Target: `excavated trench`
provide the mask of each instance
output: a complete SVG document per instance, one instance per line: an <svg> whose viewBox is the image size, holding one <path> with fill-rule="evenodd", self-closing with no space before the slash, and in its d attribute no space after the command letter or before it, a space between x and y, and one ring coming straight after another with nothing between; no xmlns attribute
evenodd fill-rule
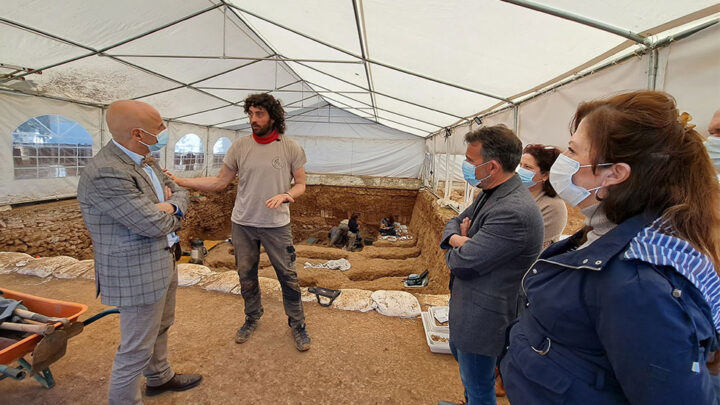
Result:
<svg viewBox="0 0 720 405"><path fill-rule="evenodd" d="M428 245L439 243L439 235L445 222L437 221L431 224L425 221L412 224L415 212L433 210L432 199L418 197L418 191L414 190L362 187L322 186L308 186L306 193L291 206L292 227L297 257L296 264L300 284L305 287L314 286L337 289L405 290L424 293L447 293L447 284L443 282L418 289L404 289L402 282L409 274L422 272L427 269L431 274L447 272L443 262L430 263L428 257L433 253L437 255L442 253L433 246L426 255L421 248L429 235L437 234L437 241ZM227 239L230 235L229 213L234 203L234 192L228 192L195 194L191 200L191 207L180 234L185 243L192 239ZM373 238L373 244L358 252L350 252L329 245L328 230L355 212L360 213L359 224L363 238ZM216 271L235 270L234 249L230 243L222 242L212 248L205 259L205 265ZM387 241L378 239L379 222L383 217L393 214L398 222L409 226L411 240ZM305 263L315 265L344 258L350 262L351 268L345 271L305 267ZM258 272L261 277L277 278L266 252L261 249ZM439 264L440 268L430 267Z"/></svg>
<svg viewBox="0 0 720 405"><path fill-rule="evenodd" d="M306 193L291 206L292 227L297 256L296 265L301 286L319 286L336 289L352 288L376 290L403 290L430 294L447 293L448 272L442 254L438 247L440 234L445 223L455 212L434 206L434 197L423 191L389 188L312 185L307 187ZM68 256L80 259L92 259L92 246L76 200L66 200L18 207L0 213L0 251L24 252L36 256ZM190 205L180 235L184 251L190 251L190 240L197 239L222 241L230 237L230 217L235 197L235 188L215 193L192 193ZM363 238L373 238L373 244L358 252L350 252L329 245L328 230L355 212L360 214L359 223ZM214 271L235 270L234 252L231 243L221 242L211 249L204 264ZM392 213L398 223L408 225L411 240L387 241L378 239L379 220ZM430 282L426 288L405 289L401 281L412 273L420 273L428 269ZM311 268L305 268L305 263L316 265L341 258L349 260L351 267L348 271ZM265 252L260 256L259 275L265 277L277 277Z"/></svg>

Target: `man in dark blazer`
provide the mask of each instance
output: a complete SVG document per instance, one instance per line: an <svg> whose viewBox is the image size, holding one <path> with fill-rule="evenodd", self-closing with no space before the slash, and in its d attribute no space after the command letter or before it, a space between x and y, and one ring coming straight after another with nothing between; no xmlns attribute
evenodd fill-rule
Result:
<svg viewBox="0 0 720 405"><path fill-rule="evenodd" d="M201 375L175 373L167 360L167 336L174 319L177 278L175 263L179 239L174 232L179 229L182 214L188 207L188 193L163 174L161 168L151 159L150 150L158 150L167 143L168 136L166 127L159 113L150 105L137 101L118 101L111 104L107 111L106 120L113 139L105 145L85 168L79 182L78 199L86 226L92 239L95 259L96 292L101 295L103 304L119 306L120 314L121 342L115 356L109 390L109 404L142 404L140 385L142 372L147 378L146 396L156 395L166 391L182 391L198 385L202 379Z"/></svg>
<svg viewBox="0 0 720 405"><path fill-rule="evenodd" d="M521 278L540 253L544 229L541 214L531 195L515 173L521 157L522 143L511 130L502 125L480 128L465 135L465 140L468 145L463 170L465 178L470 184L482 189L475 201L459 215L448 222L442 234L441 248L446 250L446 262L451 272L450 281L451 296L449 317L451 350L459 365L461 379L465 388L466 401L470 405L496 403L494 389L496 358L501 354L505 340L505 330L517 314L518 297Z"/></svg>

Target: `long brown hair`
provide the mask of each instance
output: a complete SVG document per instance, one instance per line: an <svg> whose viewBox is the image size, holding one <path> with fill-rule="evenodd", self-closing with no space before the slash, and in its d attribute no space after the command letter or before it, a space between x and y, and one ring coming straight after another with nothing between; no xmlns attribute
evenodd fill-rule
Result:
<svg viewBox="0 0 720 405"><path fill-rule="evenodd" d="M591 144L591 162L595 171L599 163L627 163L631 168L631 175L622 183L607 187L607 194L601 202L604 211L610 221L618 224L635 215L645 212L657 214L668 220L676 236L688 241L697 249L711 258L715 265L716 271L720 271L720 189L715 171L699 133L680 121L675 101L668 93L651 91L639 91L615 95L605 99L580 104L572 122L572 130L576 130L581 121L585 121Z"/></svg>
<svg viewBox="0 0 720 405"><path fill-rule="evenodd" d="M560 153L559 149L554 147L541 144L528 144L523 150L523 154L529 154L534 158L542 174L547 174ZM549 181L544 181L542 187L543 190L548 197L556 197L557 193L554 189Z"/></svg>

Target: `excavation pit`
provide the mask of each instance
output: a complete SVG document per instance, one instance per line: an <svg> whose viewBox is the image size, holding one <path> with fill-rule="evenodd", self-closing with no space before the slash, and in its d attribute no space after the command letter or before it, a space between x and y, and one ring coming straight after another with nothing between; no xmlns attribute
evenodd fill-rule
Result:
<svg viewBox="0 0 720 405"><path fill-rule="evenodd" d="M456 214L453 210L438 207L434 194L409 188L325 185L307 185L307 191L291 207L291 223L297 254L296 266L300 283L304 287L318 286L335 289L397 290L428 294L448 294L449 271L444 262L444 253L439 247L441 232L447 221ZM69 256L81 260L92 258L92 246L76 200L75 199L21 206L0 213L0 251L21 252L36 256ZM223 241L231 236L230 216L235 198L235 187L230 187L224 191L211 193L191 192L190 205L180 234L183 250L190 251L190 240L197 239ZM359 252L350 252L329 245L328 230L355 212L360 214L359 223L362 236L374 238L374 243ZM219 243L208 254L205 263L212 271L221 272L236 269L232 246L228 243ZM393 214L397 222L408 225L411 240L388 241L378 240L380 219ZM411 273L421 274L426 268L429 272L429 283L427 287L409 289L402 286L402 280ZM352 267L347 271L305 268L305 262L314 265L342 258L347 259ZM261 277L277 278L266 253L261 253L258 272ZM571 210L568 227L565 233L571 233L582 225L582 216ZM308 238L315 238L314 244L307 243Z"/></svg>
<svg viewBox="0 0 720 405"><path fill-rule="evenodd" d="M455 213L451 210L439 208L434 204L435 198L428 192L410 188L366 187L326 185L309 185L305 194L291 205L291 223L297 254L296 266L301 287L318 286L335 289L400 290L430 294L447 294L448 271L443 261L443 255L438 246L440 234L445 222ZM35 256L68 256L81 260L92 258L92 246L76 199L20 206L0 213L0 251L22 252ZM197 239L223 241L231 236L230 216L235 198L235 187L223 191L211 193L191 192L190 205L180 233L183 250L190 251L190 240ZM362 237L375 239L372 246L365 246L362 251L352 252L329 246L328 230L355 212L360 213L359 224ZM204 264L217 273L235 269L234 252L231 243L219 242L208 254ZM386 241L378 239L380 219L392 214L399 223L408 225L411 240ZM430 285L419 289L405 289L401 281L411 273L421 273L428 268L430 274ZM314 265L342 258L352 263L349 271L305 268L305 262ZM260 258L259 273L261 277L277 278L267 256L263 251ZM315 238L314 244L308 243L308 238Z"/></svg>

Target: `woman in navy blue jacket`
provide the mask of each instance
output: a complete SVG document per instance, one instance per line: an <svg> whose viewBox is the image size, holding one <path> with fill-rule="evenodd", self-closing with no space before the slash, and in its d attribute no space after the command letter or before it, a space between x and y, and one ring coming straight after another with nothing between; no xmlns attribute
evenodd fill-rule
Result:
<svg viewBox="0 0 720 405"><path fill-rule="evenodd" d="M617 95L606 99L581 104L574 117L569 148L550 169L550 183L567 203L579 206L587 218L585 228L566 240L550 245L524 276L522 284L526 309L509 331L509 345L500 366L508 397L512 404L718 404L706 364L709 354L718 349L717 331L720 327L720 279L717 274L720 244L720 188L699 134L679 120L674 100L665 93L644 91Z"/></svg>

